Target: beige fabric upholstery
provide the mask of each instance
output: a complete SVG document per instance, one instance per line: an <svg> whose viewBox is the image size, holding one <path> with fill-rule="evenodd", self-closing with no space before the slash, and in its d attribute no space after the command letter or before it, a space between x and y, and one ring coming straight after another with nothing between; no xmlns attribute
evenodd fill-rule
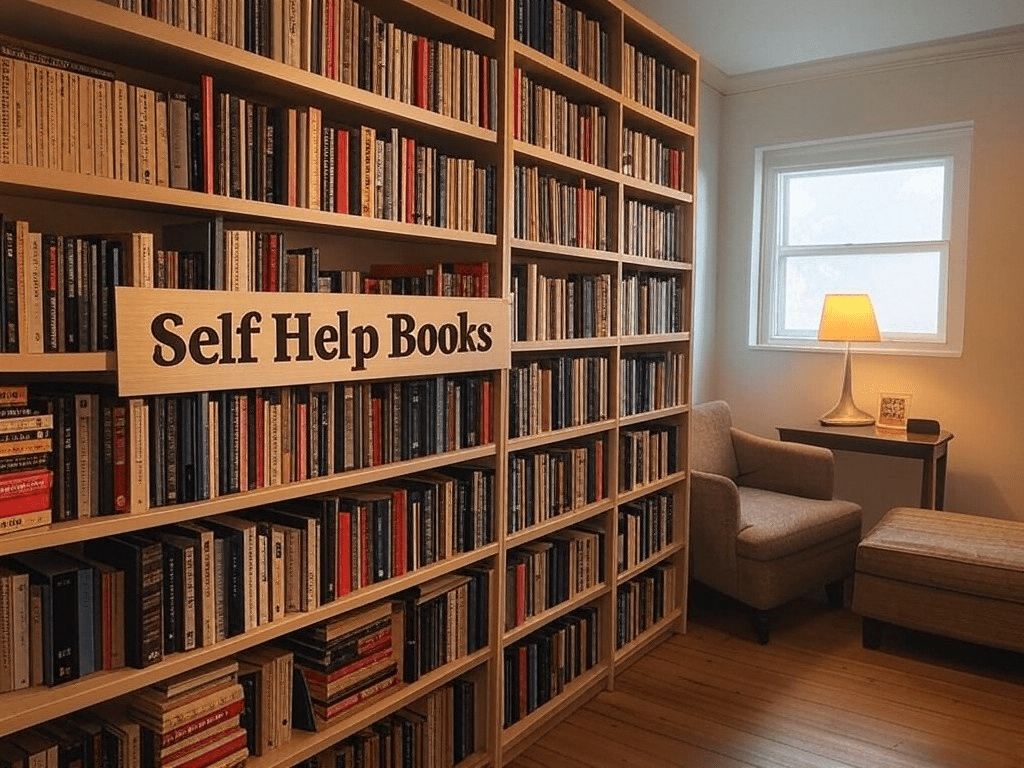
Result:
<svg viewBox="0 0 1024 768"><path fill-rule="evenodd" d="M718 401L694 406L691 425L691 568L694 579L760 610L771 609L809 591L852 575L861 526L861 508L854 503L833 499L834 460L828 449L755 437L732 426L728 403Z"/></svg>
<svg viewBox="0 0 1024 768"><path fill-rule="evenodd" d="M870 618L996 647L1024 652L1024 523L949 512L911 508L898 508L890 510L863 540L857 550L853 602L853 611Z"/></svg>

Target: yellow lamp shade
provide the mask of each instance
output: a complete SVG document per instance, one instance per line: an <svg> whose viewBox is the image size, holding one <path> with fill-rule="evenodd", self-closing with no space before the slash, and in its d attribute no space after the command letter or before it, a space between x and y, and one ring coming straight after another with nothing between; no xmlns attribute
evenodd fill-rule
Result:
<svg viewBox="0 0 1024 768"><path fill-rule="evenodd" d="M869 296L865 294L826 294L823 307L817 338L822 341L858 342L880 342L880 334Z"/></svg>

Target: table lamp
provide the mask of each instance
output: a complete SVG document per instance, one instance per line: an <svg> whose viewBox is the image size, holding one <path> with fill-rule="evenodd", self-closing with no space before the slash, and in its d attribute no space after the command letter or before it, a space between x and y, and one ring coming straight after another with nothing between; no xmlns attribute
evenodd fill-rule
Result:
<svg viewBox="0 0 1024 768"><path fill-rule="evenodd" d="M853 426L874 424L875 418L858 408L853 401L851 378L851 342L880 342L880 334L869 296L865 294L827 294L825 298L817 338L821 341L838 341L846 343L845 372L841 397L835 407L819 419L821 424L827 426Z"/></svg>

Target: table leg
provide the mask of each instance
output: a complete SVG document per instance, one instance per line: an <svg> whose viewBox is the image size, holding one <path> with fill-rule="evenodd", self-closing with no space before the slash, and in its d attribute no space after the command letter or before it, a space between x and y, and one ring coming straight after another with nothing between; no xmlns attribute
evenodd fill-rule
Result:
<svg viewBox="0 0 1024 768"><path fill-rule="evenodd" d="M943 450L942 455L937 459L936 464L935 506L936 510L944 510L945 481L946 477L947 451Z"/></svg>
<svg viewBox="0 0 1024 768"><path fill-rule="evenodd" d="M931 455L923 460L922 484L920 506L926 509L936 509L936 491L938 468L938 462L934 452Z"/></svg>

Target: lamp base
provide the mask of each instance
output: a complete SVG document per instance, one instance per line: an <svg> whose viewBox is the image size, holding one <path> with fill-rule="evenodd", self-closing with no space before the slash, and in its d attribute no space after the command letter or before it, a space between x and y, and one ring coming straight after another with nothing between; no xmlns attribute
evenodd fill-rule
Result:
<svg viewBox="0 0 1024 768"><path fill-rule="evenodd" d="M820 424L824 426L865 426L874 424L875 420L873 416L857 407L854 403L852 395L851 355L849 342L847 345L845 357L843 388L840 399L834 408L819 418Z"/></svg>
<svg viewBox="0 0 1024 768"><path fill-rule="evenodd" d="M847 402L842 401L833 409L819 418L820 424L824 426L867 426L875 423L874 417L855 406L852 400Z"/></svg>

